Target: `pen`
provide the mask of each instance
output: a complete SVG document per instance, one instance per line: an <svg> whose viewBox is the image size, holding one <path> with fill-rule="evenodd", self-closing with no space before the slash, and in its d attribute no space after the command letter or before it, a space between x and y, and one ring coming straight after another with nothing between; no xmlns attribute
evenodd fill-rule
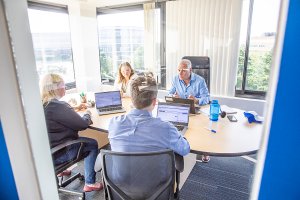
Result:
<svg viewBox="0 0 300 200"><path fill-rule="evenodd" d="M206 127L203 127L206 129L214 133L216 133L216 130L211 129Z"/></svg>

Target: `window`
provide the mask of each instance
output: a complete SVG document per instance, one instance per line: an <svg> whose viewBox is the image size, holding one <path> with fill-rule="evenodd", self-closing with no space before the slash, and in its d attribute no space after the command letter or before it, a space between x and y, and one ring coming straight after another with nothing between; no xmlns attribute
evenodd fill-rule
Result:
<svg viewBox="0 0 300 200"><path fill-rule="evenodd" d="M98 31L100 66L100 71L102 83L113 84L118 72L118 68L121 63L126 61L130 63L135 71L135 72L140 73L150 71L154 73L156 77L160 77L160 70L161 66L160 59L160 50L161 46L160 39L160 9L158 8L150 9L146 11L143 4L131 6L114 8L99 8L97 11ZM148 22L151 26L147 26L144 24ZM153 53L147 53L147 51L151 51Z"/></svg>
<svg viewBox="0 0 300 200"><path fill-rule="evenodd" d="M143 54L144 50L144 19L143 10L139 10L137 11L125 12L112 14L98 15L97 20L98 20L99 38L99 48L101 71L101 81L105 80L109 82L114 82L115 77L117 74L118 67L120 63L125 61L129 61L135 70L144 70L144 58Z"/></svg>
<svg viewBox="0 0 300 200"><path fill-rule="evenodd" d="M268 88L269 77L276 35L277 25L279 13L280 0L275 1L271 0L260 1L258 0L245 0L243 6L243 11L240 42L239 57L236 90L236 96L244 96L258 98L264 98Z"/></svg>
<svg viewBox="0 0 300 200"><path fill-rule="evenodd" d="M66 83L66 88L71 88L75 87L75 76L74 72L72 51L71 42L68 11L67 7L48 5L41 4L29 2L29 7L28 11L30 27L32 35L37 71L40 78L49 73L56 73L61 75L64 79Z"/></svg>

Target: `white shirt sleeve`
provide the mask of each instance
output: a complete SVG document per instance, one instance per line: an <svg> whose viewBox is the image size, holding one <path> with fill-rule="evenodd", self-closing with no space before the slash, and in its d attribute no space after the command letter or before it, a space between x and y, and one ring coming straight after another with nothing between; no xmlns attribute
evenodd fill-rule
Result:
<svg viewBox="0 0 300 200"><path fill-rule="evenodd" d="M138 75L134 74L133 74L128 82L128 84L126 88L126 93L124 94L123 95L127 97L131 97L131 84L134 79L138 77Z"/></svg>

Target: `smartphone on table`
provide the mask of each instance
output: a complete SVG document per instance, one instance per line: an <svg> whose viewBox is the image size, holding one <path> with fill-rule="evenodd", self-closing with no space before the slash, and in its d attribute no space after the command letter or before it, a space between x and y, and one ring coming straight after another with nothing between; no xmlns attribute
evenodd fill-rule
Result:
<svg viewBox="0 0 300 200"><path fill-rule="evenodd" d="M227 115L227 117L229 120L229 121L233 122L237 122L238 121L236 117L233 115Z"/></svg>

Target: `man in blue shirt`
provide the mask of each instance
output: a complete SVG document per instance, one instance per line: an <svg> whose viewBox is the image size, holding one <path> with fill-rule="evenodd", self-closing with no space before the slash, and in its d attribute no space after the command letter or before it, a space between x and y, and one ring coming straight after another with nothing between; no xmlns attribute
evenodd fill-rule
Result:
<svg viewBox="0 0 300 200"><path fill-rule="evenodd" d="M192 73L192 65L190 61L191 60L184 59L182 60L181 60L178 66L178 75L175 76L172 82L172 86L168 94L174 96L172 97L183 98L187 98L195 100L195 104L204 105L209 103L209 93L204 78L194 73Z"/></svg>
<svg viewBox="0 0 300 200"><path fill-rule="evenodd" d="M178 75L175 76L172 82L172 86L169 92L169 95L174 97L181 98L185 98L193 99L195 103L195 104L202 105L208 104L210 99L208 89L204 79L200 76L192 72L192 65L190 60L186 59L182 59L178 65ZM206 155L203 155L201 159L204 162L208 162L210 159L210 157Z"/></svg>
<svg viewBox="0 0 300 200"><path fill-rule="evenodd" d="M190 147L188 142L177 130L171 123L163 121L159 118L152 117L152 112L156 104L157 98L157 85L155 80L151 77L138 77L131 83L131 94L132 102L135 108L126 115L118 116L111 119L108 129L109 133L108 137L113 151L124 152L144 152L157 151L165 149L171 149L178 154L184 156L190 152Z"/></svg>

